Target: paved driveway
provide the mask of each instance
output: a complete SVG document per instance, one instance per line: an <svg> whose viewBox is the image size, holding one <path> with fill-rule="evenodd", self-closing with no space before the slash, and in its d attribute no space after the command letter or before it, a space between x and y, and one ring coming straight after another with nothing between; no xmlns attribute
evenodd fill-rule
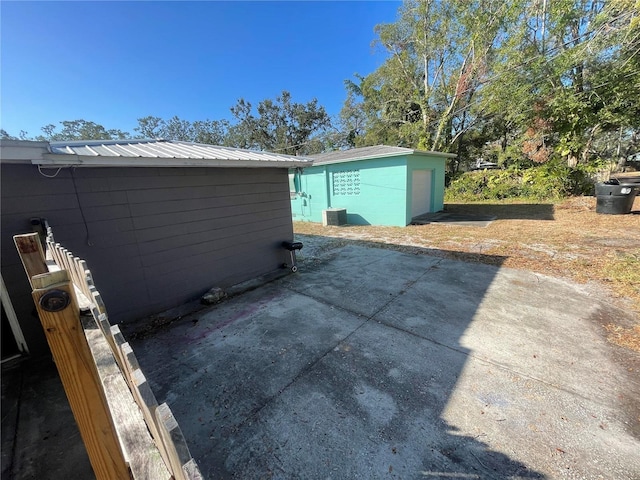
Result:
<svg viewBox="0 0 640 480"><path fill-rule="evenodd" d="M606 343L601 326L614 314L620 322L638 320L612 307L585 287L523 271L352 245L325 248L317 238L307 237L299 272L195 314L132 342L144 370L160 402L168 401L206 478L310 478L314 479L439 478L640 478L639 356Z"/></svg>

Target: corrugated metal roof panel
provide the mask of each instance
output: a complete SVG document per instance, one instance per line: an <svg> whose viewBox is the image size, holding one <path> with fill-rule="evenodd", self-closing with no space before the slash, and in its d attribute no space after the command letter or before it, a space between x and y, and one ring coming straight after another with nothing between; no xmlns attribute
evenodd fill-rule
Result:
<svg viewBox="0 0 640 480"><path fill-rule="evenodd" d="M189 159L227 161L245 161L250 164L265 163L271 165L279 163L298 166L311 165L312 159L305 157L298 157L267 152L262 152L239 149L235 148L160 139L156 140L143 139L139 140L82 141L64 142L51 142L51 153L62 155L73 155L81 157L119 157L128 158ZM131 161L133 167L136 161Z"/></svg>

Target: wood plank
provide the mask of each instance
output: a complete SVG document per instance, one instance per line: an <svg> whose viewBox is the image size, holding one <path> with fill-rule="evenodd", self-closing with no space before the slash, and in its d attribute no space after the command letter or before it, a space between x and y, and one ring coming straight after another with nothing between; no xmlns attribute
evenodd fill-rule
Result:
<svg viewBox="0 0 640 480"><path fill-rule="evenodd" d="M120 330L118 325L110 326L110 344L112 348L114 356L121 370L124 371L125 365L124 358L122 354L121 347L126 342L122 333Z"/></svg>
<svg viewBox="0 0 640 480"><path fill-rule="evenodd" d="M57 270L59 271L49 272L45 273L34 276L32 280L33 288L36 289L44 289L49 287L50 285L55 284L69 282L69 277L68 273L64 270Z"/></svg>
<svg viewBox="0 0 640 480"><path fill-rule="evenodd" d="M90 286L89 288L90 298L96 306L100 312L102 314L106 314L106 307L103 301L101 296L95 287L96 286Z"/></svg>
<svg viewBox="0 0 640 480"><path fill-rule="evenodd" d="M120 357L119 350L116 345L116 343L111 330L111 325L108 319L108 317L105 313L101 313L96 317L94 314L96 310L92 310L92 315L97 324L105 338L114 356L116 361L121 369L123 368Z"/></svg>
<svg viewBox="0 0 640 480"><path fill-rule="evenodd" d="M140 369L136 369L131 372L131 380L132 394L140 409L151 434L155 441L157 447L166 465L171 469L170 456L165 447L159 428L157 424L156 413L158 406L157 400L146 378Z"/></svg>
<svg viewBox="0 0 640 480"><path fill-rule="evenodd" d="M70 276L70 280L73 281L73 279L72 270L68 260L69 260L69 253L67 249L63 247L60 251L60 258L62 263L63 264L59 266L63 269L69 272Z"/></svg>
<svg viewBox="0 0 640 480"><path fill-rule="evenodd" d="M38 233L34 233L15 235L13 238L19 255L27 276L31 285L33 276L48 272L45 256L40 242Z"/></svg>
<svg viewBox="0 0 640 480"><path fill-rule="evenodd" d="M137 480L166 480L173 478L150 434L141 412L129 388L101 331L90 316L85 316L83 320L84 329L95 363L99 365L98 372L106 394L109 406L125 456L129 464L133 478Z"/></svg>
<svg viewBox="0 0 640 480"><path fill-rule="evenodd" d="M78 270L79 275L81 279L82 283L81 287L84 295L88 298L92 297L89 290L89 285L88 280L90 276L90 273L87 266L86 261L76 257L76 266Z"/></svg>
<svg viewBox="0 0 640 480"><path fill-rule="evenodd" d="M57 265L62 269L62 265L61 254L60 249L61 251L61 247L59 243L55 243L53 247L52 254L53 252L53 257Z"/></svg>
<svg viewBox="0 0 640 480"><path fill-rule="evenodd" d="M72 286L65 271L36 275L34 283L41 287L34 290L32 294L43 328L70 404L84 442L96 477L100 480L120 479L125 480L130 478L129 471L121 451L116 432L98 373L80 322L78 306ZM41 297L57 292L64 292L69 300L68 304L58 311L50 311L40 304ZM64 281L59 281L62 275L67 277Z"/></svg>
<svg viewBox="0 0 640 480"><path fill-rule="evenodd" d="M182 471L184 478L191 480L203 480L203 477L195 460L193 458L182 467Z"/></svg>
<svg viewBox="0 0 640 480"><path fill-rule="evenodd" d="M76 258L69 250L67 254L68 258L67 260L70 270L72 273L73 283L81 289L82 285L84 282L83 278L79 274L79 273L76 261L77 256Z"/></svg>
<svg viewBox="0 0 640 480"><path fill-rule="evenodd" d="M133 390L133 383L132 374L135 370L140 368L139 363L132 348L128 342L126 342L120 346L121 353L123 360L123 373L129 385Z"/></svg>
<svg viewBox="0 0 640 480"><path fill-rule="evenodd" d="M132 371L140 368L139 363L132 348L128 342L121 345L121 350L125 359L125 365Z"/></svg>
<svg viewBox="0 0 640 480"><path fill-rule="evenodd" d="M172 471L176 480L189 480L192 478L203 478L200 476L190 477L186 477L183 467L191 462L192 458L181 430L168 405L164 403L157 407L156 412L157 425L170 461ZM192 472L191 464L187 471ZM198 475L200 474L199 469L195 466Z"/></svg>

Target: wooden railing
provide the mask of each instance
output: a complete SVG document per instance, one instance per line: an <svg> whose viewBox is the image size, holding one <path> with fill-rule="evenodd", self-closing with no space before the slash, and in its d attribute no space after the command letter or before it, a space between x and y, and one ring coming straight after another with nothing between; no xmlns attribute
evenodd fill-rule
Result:
<svg viewBox="0 0 640 480"><path fill-rule="evenodd" d="M37 233L14 236L14 240L33 290L32 294L50 348L95 473L98 480L133 479L170 480L193 480L203 478L190 453L183 435L167 403L159 405L142 371L131 346L125 340L117 325L110 326L105 305L98 291L85 261L76 257L54 240L52 231L48 227L46 241L49 262L45 255Z"/></svg>

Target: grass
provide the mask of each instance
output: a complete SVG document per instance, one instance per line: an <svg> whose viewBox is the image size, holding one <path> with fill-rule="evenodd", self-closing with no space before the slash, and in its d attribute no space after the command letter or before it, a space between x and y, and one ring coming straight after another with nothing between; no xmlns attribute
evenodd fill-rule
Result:
<svg viewBox="0 0 640 480"><path fill-rule="evenodd" d="M575 197L551 203L528 203L507 200L460 204L450 203L445 206L446 211L496 215L498 219L485 228L439 224L399 227L356 226L328 227L312 223L294 222L295 233L324 236L357 241L377 242L389 248L404 251L423 252L426 247L430 253L450 258L483 263L498 263L506 267L529 270L556 277L566 278L581 283L591 283L601 288L602 292L616 298L626 307L640 314L640 215L604 215L595 213L595 197ZM629 328L613 325L607 327L610 341L640 352L640 326ZM633 211L640 211L640 197L637 197Z"/></svg>

